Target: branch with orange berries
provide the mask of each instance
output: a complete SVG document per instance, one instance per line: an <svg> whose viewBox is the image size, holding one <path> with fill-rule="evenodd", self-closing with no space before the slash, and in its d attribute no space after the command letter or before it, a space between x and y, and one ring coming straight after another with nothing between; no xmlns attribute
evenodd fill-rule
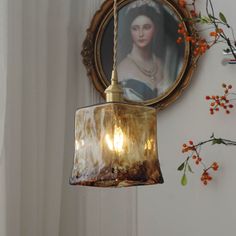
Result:
<svg viewBox="0 0 236 236"><path fill-rule="evenodd" d="M210 114L212 115L219 111L221 109L225 110L226 115L227 114L230 114L230 109L234 108L234 106L231 102L236 100L236 93L232 92L231 93L232 85L227 85L224 83L223 82L222 86L224 90L224 94L222 95L218 95L206 96L205 99L210 102Z"/></svg>
<svg viewBox="0 0 236 236"><path fill-rule="evenodd" d="M216 43L224 43L227 45L227 49L225 52L232 54L235 61L236 59L236 42L233 29L229 24L224 14L220 12L216 15L215 10L211 0L206 0L206 8L205 6L206 12L204 16L200 11L197 11L196 4L196 0L178 0L178 4L181 8L189 13L189 18L182 19L184 22L188 22L190 25L194 25L194 29L190 34L185 28L183 23L179 24L178 32L179 36L176 43L181 43L185 41L190 42L193 47L193 54L196 58L202 55ZM207 38L203 38L202 33L207 30L209 37ZM204 29L203 26L207 26Z"/></svg>
<svg viewBox="0 0 236 236"><path fill-rule="evenodd" d="M202 170L200 178L201 182L205 185L207 185L213 178L211 174L212 171L216 171L220 168L219 167L218 163L214 161L210 165L205 163L202 156L199 154L201 154L201 150L204 145L211 143L212 145L221 144L228 146L236 146L236 141L234 141L222 138L216 138L213 133L209 140L207 140L200 142L196 144L195 145L193 141L189 141L188 143L183 144L182 149L182 153L186 153L187 155L184 162L182 162L178 168L179 169L177 170L182 172L181 183L183 186L187 185L188 180L187 179L187 174L189 173L193 174L192 164L196 164L194 165L199 166L203 169Z"/></svg>

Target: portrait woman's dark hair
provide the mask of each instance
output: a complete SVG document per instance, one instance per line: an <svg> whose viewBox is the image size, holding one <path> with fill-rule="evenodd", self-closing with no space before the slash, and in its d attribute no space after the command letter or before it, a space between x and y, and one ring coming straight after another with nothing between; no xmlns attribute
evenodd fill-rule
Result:
<svg viewBox="0 0 236 236"><path fill-rule="evenodd" d="M162 55L162 45L163 37L162 39L163 33L163 18L161 14L161 10L162 6L159 4L157 5L158 9L148 5L146 4L139 7L137 7L129 8L129 4L126 9L124 9L122 16L121 15L119 19L123 19L124 23L119 25L125 25L125 27L121 28L119 28L119 34L118 32L119 40L119 46L118 44L119 50L118 61L121 61L130 52L132 48L133 42L131 34L131 25L134 20L139 16L145 16L149 18L153 23L155 27L155 34L152 40L152 51L157 55L155 56L161 57ZM157 13L157 9L160 10Z"/></svg>

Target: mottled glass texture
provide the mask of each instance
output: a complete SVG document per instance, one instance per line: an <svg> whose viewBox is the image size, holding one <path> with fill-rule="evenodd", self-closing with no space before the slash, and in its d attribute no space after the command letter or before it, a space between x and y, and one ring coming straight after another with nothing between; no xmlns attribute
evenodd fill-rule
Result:
<svg viewBox="0 0 236 236"><path fill-rule="evenodd" d="M106 103L99 105L78 109L75 116L75 147L74 162L70 184L75 185L82 185L106 187L119 187L163 183L163 180L158 159L156 138L157 130L156 109L145 106L128 104L122 103Z"/></svg>

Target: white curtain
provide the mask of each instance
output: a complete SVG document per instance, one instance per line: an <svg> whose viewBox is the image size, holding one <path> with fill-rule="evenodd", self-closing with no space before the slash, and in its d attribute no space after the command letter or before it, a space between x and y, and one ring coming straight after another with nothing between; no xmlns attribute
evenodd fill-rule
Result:
<svg viewBox="0 0 236 236"><path fill-rule="evenodd" d="M4 147L4 126L5 120L6 98L6 87L7 65L7 0L1 0L0 3L0 235L6 235L6 226L5 228L6 222L6 203L5 182L5 170Z"/></svg>
<svg viewBox="0 0 236 236"><path fill-rule="evenodd" d="M73 155L74 125L74 115L76 108L99 102L101 98L88 79L80 55L87 28L94 13L100 6L101 0L92 1L76 0L0 0L0 116L0 236L49 236L82 235L86 230L85 218L84 214L86 193L84 189L69 186L68 180L72 166Z"/></svg>

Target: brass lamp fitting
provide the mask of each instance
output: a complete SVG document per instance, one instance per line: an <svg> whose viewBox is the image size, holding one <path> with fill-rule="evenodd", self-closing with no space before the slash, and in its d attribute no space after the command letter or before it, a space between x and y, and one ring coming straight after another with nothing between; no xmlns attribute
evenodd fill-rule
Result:
<svg viewBox="0 0 236 236"><path fill-rule="evenodd" d="M118 82L117 70L113 70L112 73L111 81L111 85L105 90L106 98L106 102L123 102L124 98L123 97L123 91L122 87Z"/></svg>

